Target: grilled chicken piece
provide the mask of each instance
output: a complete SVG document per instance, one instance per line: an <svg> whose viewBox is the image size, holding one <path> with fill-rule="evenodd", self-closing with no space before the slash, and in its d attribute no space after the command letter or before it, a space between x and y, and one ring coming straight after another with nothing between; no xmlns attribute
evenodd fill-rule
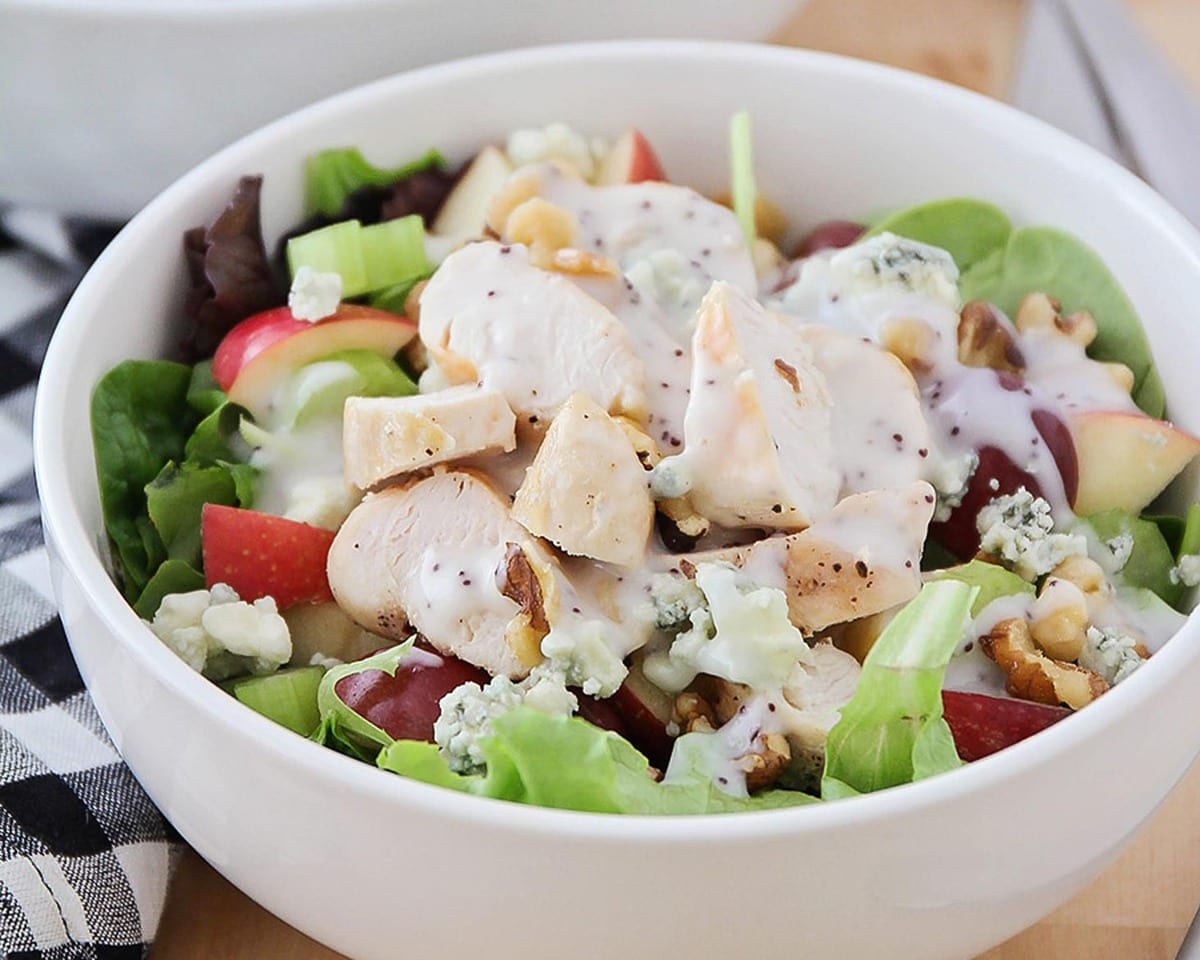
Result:
<svg viewBox="0 0 1200 960"><path fill-rule="evenodd" d="M408 636L410 625L440 651L497 674L519 679L541 660L540 643L547 632L547 610L556 609L559 572L552 558L510 515L507 503L485 480L470 472L440 472L410 485L392 487L366 497L343 524L329 551L327 569L331 590L342 609L366 629L394 640Z"/></svg>
<svg viewBox="0 0 1200 960"><path fill-rule="evenodd" d="M797 324L796 333L811 350L815 367L822 373L832 404L832 432L837 439L833 457L841 475L840 496L891 487L900 487L921 479L929 463L931 445L928 425L921 409L916 383L908 369L895 357L871 341L819 324Z"/></svg>
<svg viewBox="0 0 1200 960"><path fill-rule="evenodd" d="M345 480L361 489L369 489L400 474L482 453L511 452L515 447L515 416L500 393L477 386L463 385L429 394L401 397L348 397L344 408L343 435Z"/></svg>
<svg viewBox="0 0 1200 960"><path fill-rule="evenodd" d="M834 464L831 403L822 375L812 364L812 352L790 324L759 306L753 299L727 283L715 283L702 302L693 339L693 366L691 393L685 417L685 447L682 459L691 482L691 501L699 512L711 520L728 527L758 526L791 530L803 529L836 504L840 478Z"/></svg>
<svg viewBox="0 0 1200 960"><path fill-rule="evenodd" d="M830 626L873 614L909 600L918 593L921 583L919 560L936 500L931 486L921 480L903 488L878 490L849 496L804 532L766 539L744 546L677 557L673 562L685 570L691 565L721 560L762 572L782 570L791 621L808 637Z"/></svg>
<svg viewBox="0 0 1200 960"><path fill-rule="evenodd" d="M654 508L645 471L625 429L585 394L575 394L568 400L553 421L513 503L512 516L534 535L545 537L567 553L625 566L640 565L652 529Z"/></svg>
<svg viewBox="0 0 1200 960"><path fill-rule="evenodd" d="M542 270L530 264L527 247L489 242L470 244L446 258L421 295L419 328L422 341L451 383L476 381L501 393L523 423L535 427L550 420L573 393L585 393L609 413L643 417L646 409L645 372L627 331L608 309L582 291L566 275Z"/></svg>

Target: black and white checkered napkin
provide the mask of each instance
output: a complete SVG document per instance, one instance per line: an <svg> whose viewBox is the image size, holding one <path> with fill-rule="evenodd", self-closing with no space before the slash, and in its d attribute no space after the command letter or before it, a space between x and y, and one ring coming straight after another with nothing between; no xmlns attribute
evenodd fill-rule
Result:
<svg viewBox="0 0 1200 960"><path fill-rule="evenodd" d="M143 957L159 923L177 839L116 752L102 726L73 661L52 599L33 474L32 415L37 376L54 325L82 270L111 236L113 229L0 210L0 955L11 960L78 960Z"/></svg>

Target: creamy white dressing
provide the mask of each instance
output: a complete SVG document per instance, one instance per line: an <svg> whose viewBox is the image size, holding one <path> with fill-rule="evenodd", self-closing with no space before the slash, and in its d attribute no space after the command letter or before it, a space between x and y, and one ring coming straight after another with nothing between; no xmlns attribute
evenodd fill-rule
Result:
<svg viewBox="0 0 1200 960"><path fill-rule="evenodd" d="M1138 408L1127 390L1116 381L1104 365L1090 360L1082 346L1051 329L1032 329L1019 336L1019 344L1026 362L1024 378L1044 396L1052 398L1060 409L1072 411L1107 410L1137 412Z"/></svg>
<svg viewBox="0 0 1200 960"><path fill-rule="evenodd" d="M931 377L922 383L922 396L933 432L940 442L940 449L952 455L991 446L1003 452L1015 466L1035 479L1059 524L1068 523L1072 517L1058 466L1045 440L1032 419L1038 410L1054 410L1054 402L1035 386L1004 378L992 369L956 365L957 369Z"/></svg>
<svg viewBox="0 0 1200 960"><path fill-rule="evenodd" d="M573 212L580 224L583 248L615 259L624 271L664 251L673 251L679 257L679 277L693 280L704 292L716 280L725 280L752 294L758 284L751 255L733 211L684 186L660 182L647 182L609 186L594 186L570 176L550 164L532 170L525 168L518 175L538 177L538 193L549 202ZM685 299L666 297L660 305L686 326L696 306Z"/></svg>
<svg viewBox="0 0 1200 960"><path fill-rule="evenodd" d="M421 609L408 611L410 620L423 633L433 636L453 636L460 632L462 626L473 629L488 619L497 618L502 622L510 620L520 612L520 606L500 592L497 582L497 570L503 567L507 544L498 544L483 550L470 546L435 544L427 548L422 556L418 575L423 601Z"/></svg>

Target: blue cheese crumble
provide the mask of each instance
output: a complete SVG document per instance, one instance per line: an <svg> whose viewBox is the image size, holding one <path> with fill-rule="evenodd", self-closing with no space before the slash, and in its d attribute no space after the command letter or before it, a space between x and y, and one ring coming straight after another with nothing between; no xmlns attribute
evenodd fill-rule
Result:
<svg viewBox="0 0 1200 960"><path fill-rule="evenodd" d="M523 681L515 682L502 675L494 677L485 687L471 681L462 684L443 697L439 703L441 713L434 725L434 740L451 769L460 774L481 773L487 765L479 742L490 732L492 720L521 705L552 715L571 715L578 709L578 700L566 687L565 676L545 663L535 668Z"/></svg>
<svg viewBox="0 0 1200 960"><path fill-rule="evenodd" d="M1054 532L1054 523L1049 503L1021 486L1015 493L994 498L979 511L976 522L981 537L980 549L999 558L1009 569L1031 582L1048 573L1070 556L1087 556L1086 538L1081 535Z"/></svg>
<svg viewBox="0 0 1200 960"><path fill-rule="evenodd" d="M629 671L617 651L625 641L614 623L600 619L571 618L553 625L541 644L541 653L547 658L551 668L561 673L568 685L579 687L588 696L610 697L620 687Z"/></svg>
<svg viewBox="0 0 1200 960"><path fill-rule="evenodd" d="M298 268L292 282L288 297L288 307L296 319L311 322L315 322L330 316L336 312L340 303L343 291L343 280L338 272L320 272L313 270L310 266L304 265Z"/></svg>
<svg viewBox="0 0 1200 960"><path fill-rule="evenodd" d="M782 590L770 587L744 587L739 584L739 571L723 563L700 563L695 570L695 585L704 602L689 610L686 629L678 633L668 648L649 654L642 665L648 679L672 693L684 689L700 672L759 689L782 689L795 666L809 651L801 632L789 621L786 596ZM663 614L675 618L675 604L662 604Z"/></svg>
<svg viewBox="0 0 1200 960"><path fill-rule="evenodd" d="M1112 686L1121 682L1142 666L1145 661L1135 649L1136 640L1110 628L1091 626L1087 629L1085 642L1078 659L1079 665L1100 675Z"/></svg>
<svg viewBox="0 0 1200 960"><path fill-rule="evenodd" d="M900 290L925 296L956 310L962 305L958 287L958 270L953 258L945 250L885 232L850 246L833 255L829 261L829 275L832 288L843 295L860 294L884 290Z"/></svg>
<svg viewBox="0 0 1200 960"><path fill-rule="evenodd" d="M608 149L607 143L601 140L591 141L564 123L556 122L541 128L529 128L516 130L509 134L505 151L515 167L553 160L562 160L574 167L584 179L591 180L598 171L600 162Z"/></svg>
<svg viewBox="0 0 1200 960"><path fill-rule="evenodd" d="M1170 570L1170 578L1172 583L1179 584L1189 587L1200 585L1200 554L1188 554L1180 557L1176 565Z"/></svg>
<svg viewBox="0 0 1200 960"><path fill-rule="evenodd" d="M194 670L213 680L221 680L247 671L256 675L271 673L287 662L293 653L288 625L279 614L274 598L265 597L250 603L241 601L237 593L226 584L218 583L210 589L165 595L149 626L162 642Z"/></svg>

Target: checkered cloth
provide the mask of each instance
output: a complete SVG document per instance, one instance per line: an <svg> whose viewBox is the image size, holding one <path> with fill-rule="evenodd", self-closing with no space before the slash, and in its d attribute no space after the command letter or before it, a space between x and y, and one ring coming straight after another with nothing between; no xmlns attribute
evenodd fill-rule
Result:
<svg viewBox="0 0 1200 960"><path fill-rule="evenodd" d="M112 236L112 229L0 210L0 954L9 959L77 960L144 957L159 921L177 839L119 757L102 726L73 661L51 595L32 467L32 413L37 375L53 327L82 270Z"/></svg>

